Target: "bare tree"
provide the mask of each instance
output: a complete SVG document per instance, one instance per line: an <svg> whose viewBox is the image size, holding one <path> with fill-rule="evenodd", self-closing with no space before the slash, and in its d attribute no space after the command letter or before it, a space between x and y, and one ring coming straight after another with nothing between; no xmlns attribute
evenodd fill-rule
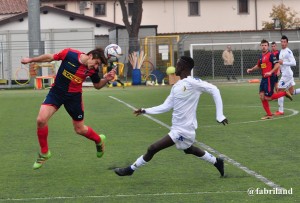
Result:
<svg viewBox="0 0 300 203"><path fill-rule="evenodd" d="M119 0L122 12L123 17L123 21L127 30L129 37L129 53L131 53L134 51L138 51L139 49L139 42L138 38L139 30L142 18L143 8L142 9L143 0L134 0L133 3L132 13L131 20L131 24L130 24L126 5L125 4L125 0Z"/></svg>
<svg viewBox="0 0 300 203"><path fill-rule="evenodd" d="M286 29L290 29L297 28L300 26L300 19L295 16L298 14L298 13L282 3L278 5L279 6L274 5L270 14L270 17L273 21L269 22L265 21L262 22L263 29L274 29L275 27L274 22L273 22L275 19L279 20L279 26L280 30Z"/></svg>

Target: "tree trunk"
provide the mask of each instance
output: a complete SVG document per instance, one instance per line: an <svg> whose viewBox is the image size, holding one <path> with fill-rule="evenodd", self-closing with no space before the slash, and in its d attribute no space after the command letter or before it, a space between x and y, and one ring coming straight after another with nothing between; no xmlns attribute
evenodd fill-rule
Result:
<svg viewBox="0 0 300 203"><path fill-rule="evenodd" d="M125 4L125 0L119 0L122 12L123 17L123 21L127 30L129 38L129 47L128 54L130 54L134 52L135 51L139 51L140 49L139 40L138 38L139 30L142 18L143 8L142 9L143 0L134 0L133 4L131 20L131 25L128 19L128 15L127 8ZM128 65L128 70L127 75L130 76L133 68L131 64L128 61L127 67Z"/></svg>
<svg viewBox="0 0 300 203"><path fill-rule="evenodd" d="M131 25L128 19L128 15L127 8L125 4L125 0L119 0L122 11L123 19L123 21L127 30L129 38L129 54L133 52L134 51L139 51L139 40L138 38L139 30L142 18L143 8L142 9L143 0L134 0L132 10Z"/></svg>

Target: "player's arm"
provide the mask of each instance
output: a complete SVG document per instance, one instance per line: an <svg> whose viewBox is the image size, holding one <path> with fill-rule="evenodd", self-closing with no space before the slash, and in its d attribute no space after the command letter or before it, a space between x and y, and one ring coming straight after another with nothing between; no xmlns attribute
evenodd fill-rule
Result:
<svg viewBox="0 0 300 203"><path fill-rule="evenodd" d="M259 69L260 67L260 66L256 64L254 67L247 69L247 73L250 73L254 71Z"/></svg>
<svg viewBox="0 0 300 203"><path fill-rule="evenodd" d="M264 74L264 77L268 77L272 75L272 74L276 72L277 73L280 66L280 64L278 58L272 54L271 53L269 61L273 63L271 64L274 64L274 66L271 71L268 72Z"/></svg>
<svg viewBox="0 0 300 203"><path fill-rule="evenodd" d="M103 79L99 79L101 80L97 83L93 83L94 88L96 89L100 89L106 85L109 81L108 79L104 78Z"/></svg>
<svg viewBox="0 0 300 203"><path fill-rule="evenodd" d="M218 123L222 123L224 125L228 124L228 121L226 117L224 116L223 111L223 104L221 96L219 89L215 86L209 83L206 89L207 94L208 93L213 97L216 108L216 119Z"/></svg>
<svg viewBox="0 0 300 203"><path fill-rule="evenodd" d="M284 61L283 64L283 65L292 66L296 66L296 61L292 52L289 53L288 61Z"/></svg>
<svg viewBox="0 0 300 203"><path fill-rule="evenodd" d="M54 59L54 54L44 54L36 57L28 58L29 57L23 58L21 59L21 63L24 64L35 62L52 62Z"/></svg>
<svg viewBox="0 0 300 203"><path fill-rule="evenodd" d="M264 77L268 77L271 76L275 71L277 73L280 66L280 64L279 63L275 63L275 64L272 70L264 74Z"/></svg>
<svg viewBox="0 0 300 203"><path fill-rule="evenodd" d="M153 107L149 108L141 108L134 111L133 113L137 116L141 114L147 113L148 114L158 114L166 112L172 109L173 107L173 100L171 95L169 95L165 101L164 102L164 103L158 106Z"/></svg>
<svg viewBox="0 0 300 203"><path fill-rule="evenodd" d="M200 80L195 80L192 84L195 89L201 92L204 92L209 94L213 97L216 108L216 119L218 123L222 123L224 125L228 124L228 120L226 118L223 114L223 104L221 95L219 89L214 85L210 83Z"/></svg>
<svg viewBox="0 0 300 203"><path fill-rule="evenodd" d="M99 80L99 82L93 82L93 85L95 89L100 89L106 85L107 83L115 78L116 71L117 70L113 69L111 71L104 76L104 78Z"/></svg>

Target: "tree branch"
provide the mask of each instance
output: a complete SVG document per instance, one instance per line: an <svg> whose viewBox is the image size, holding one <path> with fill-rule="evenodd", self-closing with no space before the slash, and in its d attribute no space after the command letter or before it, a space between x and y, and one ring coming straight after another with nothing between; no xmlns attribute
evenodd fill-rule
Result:
<svg viewBox="0 0 300 203"><path fill-rule="evenodd" d="M119 1L121 8L122 11L123 21L128 32L129 33L133 32L132 31L131 26L129 22L128 17L127 9L125 5L125 0L119 0Z"/></svg>

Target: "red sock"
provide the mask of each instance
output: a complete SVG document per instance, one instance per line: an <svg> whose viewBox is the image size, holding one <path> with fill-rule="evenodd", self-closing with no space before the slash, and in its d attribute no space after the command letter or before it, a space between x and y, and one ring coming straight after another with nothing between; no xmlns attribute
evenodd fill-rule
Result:
<svg viewBox="0 0 300 203"><path fill-rule="evenodd" d="M101 142L101 138L100 137L92 128L88 126L88 130L86 134L84 136L89 139L95 141L96 145L97 144Z"/></svg>
<svg viewBox="0 0 300 203"><path fill-rule="evenodd" d="M272 100L277 99L281 97L286 96L286 92L276 92L278 93L274 93L271 97Z"/></svg>
<svg viewBox="0 0 300 203"><path fill-rule="evenodd" d="M267 100L262 100L262 103L263 107L266 112L268 116L272 116L272 114L270 110L269 103Z"/></svg>
<svg viewBox="0 0 300 203"><path fill-rule="evenodd" d="M41 151L42 154L46 154L48 151L48 144L47 140L48 134L48 127L47 125L41 128L37 128L37 132L38 140L40 145Z"/></svg>

